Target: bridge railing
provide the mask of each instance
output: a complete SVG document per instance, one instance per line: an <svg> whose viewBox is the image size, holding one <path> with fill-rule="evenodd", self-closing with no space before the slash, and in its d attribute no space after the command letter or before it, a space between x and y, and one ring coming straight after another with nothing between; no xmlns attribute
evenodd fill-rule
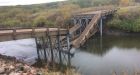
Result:
<svg viewBox="0 0 140 75"><path fill-rule="evenodd" d="M15 30L27 29L37 29L46 28L44 27L14 27L12 28L0 28L0 31L5 30L12 30L17 29Z"/></svg>

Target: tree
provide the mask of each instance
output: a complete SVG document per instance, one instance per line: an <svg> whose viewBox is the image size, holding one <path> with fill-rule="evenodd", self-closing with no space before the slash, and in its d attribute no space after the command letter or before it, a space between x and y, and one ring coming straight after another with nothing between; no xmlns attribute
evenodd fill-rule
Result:
<svg viewBox="0 0 140 75"><path fill-rule="evenodd" d="M44 16L39 16L35 18L34 21L34 26L41 27L45 26L46 22L46 20Z"/></svg>
<svg viewBox="0 0 140 75"><path fill-rule="evenodd" d="M130 0L120 0L120 5L122 5L126 6L130 4Z"/></svg>
<svg viewBox="0 0 140 75"><path fill-rule="evenodd" d="M93 0L68 0L71 2L75 4L77 4L81 7L89 7L93 5Z"/></svg>

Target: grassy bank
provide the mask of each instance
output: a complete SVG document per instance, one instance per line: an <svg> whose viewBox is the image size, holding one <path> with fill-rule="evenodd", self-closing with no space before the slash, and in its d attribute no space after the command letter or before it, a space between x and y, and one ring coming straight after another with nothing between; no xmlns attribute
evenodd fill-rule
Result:
<svg viewBox="0 0 140 75"><path fill-rule="evenodd" d="M107 25L111 28L115 28L127 31L128 32L140 32L140 12L139 14L140 10L140 6L132 6L128 7L120 7L120 8L115 15L111 21L109 21Z"/></svg>

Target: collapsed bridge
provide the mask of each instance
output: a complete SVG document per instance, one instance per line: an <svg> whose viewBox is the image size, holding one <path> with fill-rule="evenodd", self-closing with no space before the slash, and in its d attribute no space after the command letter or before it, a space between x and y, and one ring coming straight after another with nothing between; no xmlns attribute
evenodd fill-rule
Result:
<svg viewBox="0 0 140 75"><path fill-rule="evenodd" d="M73 16L72 20L73 20L74 25L73 27L69 29L53 28L30 28L22 29L24 28L16 29L0 29L0 42L3 41L15 40L22 39L31 38L35 38L37 50L38 57L40 60L43 56L44 57L46 62L49 61L54 62L55 60L59 60L59 63L62 64L64 60L65 60L68 65L70 65L70 60L73 54L70 51L72 47L78 48L83 45L84 45L85 42L99 30L102 37L103 29L103 20L110 15L112 15L118 10L114 9L109 9L111 10L103 10L90 12L78 14Z"/></svg>

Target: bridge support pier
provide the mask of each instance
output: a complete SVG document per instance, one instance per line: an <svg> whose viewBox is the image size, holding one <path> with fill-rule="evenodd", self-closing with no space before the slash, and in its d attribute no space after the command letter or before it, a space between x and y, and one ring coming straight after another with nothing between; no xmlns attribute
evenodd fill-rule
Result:
<svg viewBox="0 0 140 75"><path fill-rule="evenodd" d="M37 50L38 60L40 60L40 55L39 50L39 46L37 38L35 37L36 48Z"/></svg>
<svg viewBox="0 0 140 75"><path fill-rule="evenodd" d="M36 45L37 49L38 61L41 62L45 62L45 64L47 63L53 66L56 66L53 64L58 63L59 65L59 67L62 71L63 67L64 66L68 66L69 69L71 66L71 59L73 55L74 54L70 53L71 48L70 39L70 34L68 29L67 32L67 33L62 35L60 34L60 30L58 27L58 31L57 35L51 35L51 34L48 29L46 29L47 33L46 31L46 36L36 37L35 38Z"/></svg>
<svg viewBox="0 0 140 75"><path fill-rule="evenodd" d="M100 35L102 38L103 32L103 19L101 17L100 22Z"/></svg>
<svg viewBox="0 0 140 75"><path fill-rule="evenodd" d="M71 47L70 42L70 34L68 30L66 38L67 40L67 49L70 54ZM71 65L71 61L70 63L71 59L71 57L72 56L68 55L68 67L72 66Z"/></svg>
<svg viewBox="0 0 140 75"><path fill-rule="evenodd" d="M80 18L79 22L80 28L80 34L78 35L81 35L82 31L82 20Z"/></svg>

